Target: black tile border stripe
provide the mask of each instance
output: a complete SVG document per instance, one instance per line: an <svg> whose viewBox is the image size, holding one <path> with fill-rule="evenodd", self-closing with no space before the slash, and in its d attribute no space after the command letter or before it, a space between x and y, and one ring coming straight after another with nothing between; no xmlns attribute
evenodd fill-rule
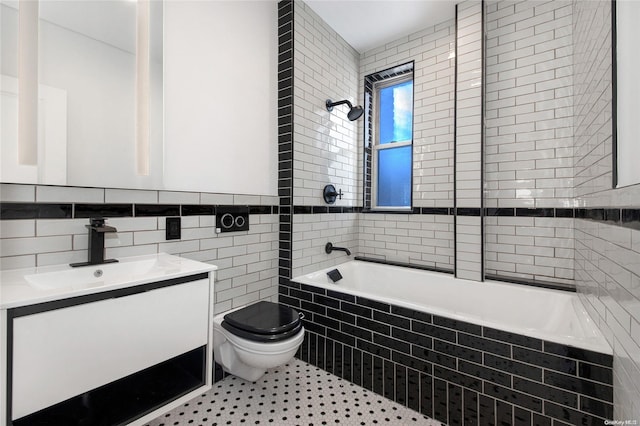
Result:
<svg viewBox="0 0 640 426"><path fill-rule="evenodd" d="M278 214L280 210L279 206L263 205L199 205L157 204L87 203L9 203L0 203L0 220L43 219L66 219L100 217L110 218L123 217L150 217L173 216L202 216L215 215L218 209L248 208L250 214Z"/></svg>
<svg viewBox="0 0 640 426"><path fill-rule="evenodd" d="M397 266L409 268L429 271L449 274L453 274L453 270L444 268L433 267L422 265L413 264L401 262L391 261L360 256L355 256L354 259L355 260L373 263L383 264L393 266Z"/></svg>
<svg viewBox="0 0 640 426"><path fill-rule="evenodd" d="M293 214L355 213L376 214L424 215L467 216L500 217L564 218L570 218L590 220L640 230L640 208L602 208L598 207L590 208L497 208L487 207L483 209L462 207L415 207L410 210L371 210L362 207L338 206L305 206L297 205L293 207Z"/></svg>
<svg viewBox="0 0 640 426"><path fill-rule="evenodd" d="M135 217L215 215L218 208L248 207L251 214L317 214L340 213L428 215L461 216L480 216L481 208L416 207L411 210L374 210L368 210L361 207L345 206L305 206L284 204L278 205L257 205L169 204L81 203L54 203L0 202L0 220L33 219L55 219L88 218L93 216L114 217ZM640 230L640 208L597 208L484 208L484 217L573 218L605 223ZM283 197L287 200L291 197Z"/></svg>
<svg viewBox="0 0 640 426"><path fill-rule="evenodd" d="M576 292L576 286L571 284L560 284L553 282L538 280L529 280L518 278L511 278L506 276L502 276L490 274L485 274L485 279L496 281L519 284L521 284L548 289L572 292Z"/></svg>
<svg viewBox="0 0 640 426"><path fill-rule="evenodd" d="M0 203L0 220L31 219L52 219L73 218L73 203Z"/></svg>

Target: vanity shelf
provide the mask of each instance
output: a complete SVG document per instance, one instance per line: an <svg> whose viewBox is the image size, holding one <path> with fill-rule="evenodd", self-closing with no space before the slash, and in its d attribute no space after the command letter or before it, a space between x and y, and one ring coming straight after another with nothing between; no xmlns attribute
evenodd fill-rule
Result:
<svg viewBox="0 0 640 426"><path fill-rule="evenodd" d="M164 275L153 268L135 284L129 286L106 281L106 289L92 282L93 292L83 292L79 295L1 309L2 324L7 340L2 353L3 400L2 404L3 418L15 426L47 424L84 425L109 425L142 424L210 388L212 377L211 327L213 291L213 266L165 255L158 255L165 272L170 271L168 279L158 279ZM191 266L176 276L176 270L168 267L173 260L178 264Z"/></svg>

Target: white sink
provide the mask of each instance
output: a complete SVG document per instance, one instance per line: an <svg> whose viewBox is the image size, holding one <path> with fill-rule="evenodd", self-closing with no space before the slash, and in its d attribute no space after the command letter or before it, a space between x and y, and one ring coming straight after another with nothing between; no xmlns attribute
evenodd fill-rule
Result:
<svg viewBox="0 0 640 426"><path fill-rule="evenodd" d="M71 267L67 265L59 265L22 269L0 271L0 308L5 309L64 298L105 291L203 273L208 273L217 269L215 266L171 255L161 253L159 254L120 258L119 262L91 266Z"/></svg>
<svg viewBox="0 0 640 426"><path fill-rule="evenodd" d="M168 264L162 265L161 261L157 259L145 259L136 261L112 263L107 264L79 267L66 270L25 275L25 280L31 285L37 288L47 290L61 288L88 288L129 281L150 273L152 269L162 267L167 268Z"/></svg>

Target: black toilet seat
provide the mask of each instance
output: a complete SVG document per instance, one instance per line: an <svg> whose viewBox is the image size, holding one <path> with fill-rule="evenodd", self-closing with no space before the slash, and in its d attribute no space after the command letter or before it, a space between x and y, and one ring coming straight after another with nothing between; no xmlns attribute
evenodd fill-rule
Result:
<svg viewBox="0 0 640 426"><path fill-rule="evenodd" d="M302 324L299 313L295 309L276 303L265 301L261 301L230 313L225 315L221 325L228 331L237 336L255 342L266 342L273 343L285 340L299 333L302 328Z"/></svg>

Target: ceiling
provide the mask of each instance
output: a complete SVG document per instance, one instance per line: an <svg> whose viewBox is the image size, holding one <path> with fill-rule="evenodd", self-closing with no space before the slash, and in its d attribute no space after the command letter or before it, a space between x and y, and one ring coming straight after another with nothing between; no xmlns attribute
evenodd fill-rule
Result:
<svg viewBox="0 0 640 426"><path fill-rule="evenodd" d="M456 0L304 0L308 5L355 49L361 53L380 46L417 31L454 18Z"/></svg>

